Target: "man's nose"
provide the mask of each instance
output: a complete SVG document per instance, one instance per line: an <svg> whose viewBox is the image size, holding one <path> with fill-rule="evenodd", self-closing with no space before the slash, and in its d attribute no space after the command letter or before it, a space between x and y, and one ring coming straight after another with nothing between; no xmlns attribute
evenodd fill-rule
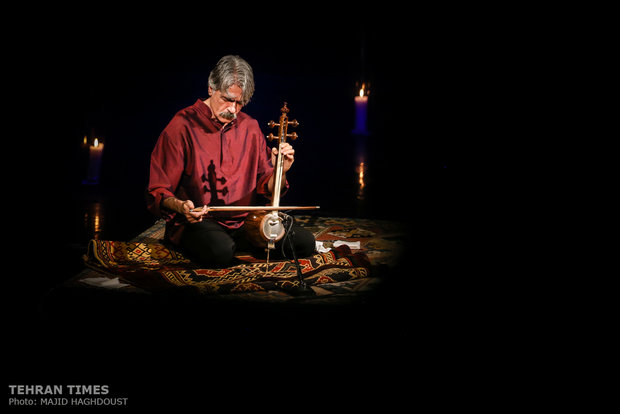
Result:
<svg viewBox="0 0 620 414"><path fill-rule="evenodd" d="M234 113L235 111L236 113L237 108L237 104L236 102L232 102L229 108L229 111Z"/></svg>

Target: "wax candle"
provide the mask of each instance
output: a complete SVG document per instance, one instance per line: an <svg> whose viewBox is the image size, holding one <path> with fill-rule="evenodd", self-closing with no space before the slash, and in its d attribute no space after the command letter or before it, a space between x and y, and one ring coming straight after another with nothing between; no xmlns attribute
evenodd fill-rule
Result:
<svg viewBox="0 0 620 414"><path fill-rule="evenodd" d="M99 181L100 171L103 152L104 144L99 142L100 141L95 137L93 144L89 148L89 159L87 180L92 183L95 183Z"/></svg>
<svg viewBox="0 0 620 414"><path fill-rule="evenodd" d="M355 97L356 116L355 117L355 127L353 131L354 134L368 134L367 127L367 113L368 97L365 93L364 84L359 92L359 95Z"/></svg>

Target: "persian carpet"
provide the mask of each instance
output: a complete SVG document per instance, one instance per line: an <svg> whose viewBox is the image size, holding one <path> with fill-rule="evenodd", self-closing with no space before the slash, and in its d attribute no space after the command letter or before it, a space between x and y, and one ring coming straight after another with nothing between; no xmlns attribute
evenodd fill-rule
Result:
<svg viewBox="0 0 620 414"><path fill-rule="evenodd" d="M91 240L83 261L90 269L114 277L118 277L135 287L152 292L169 290L194 292L207 295L232 294L238 295L259 294L264 298L270 292L290 293L300 288L296 266L292 260L266 262L241 253L236 256L237 264L228 268L216 269L200 268L177 251L163 244L164 222L161 220L129 242L121 241ZM358 281L372 280L371 269L378 265L391 265L402 252L402 227L396 222L359 219L319 217L315 216L295 216L296 221L315 235L317 241L330 250L299 260L303 277L307 284L323 292L340 291L349 284L356 289L360 286ZM347 245L338 245L338 241L359 242L360 249L351 250Z"/></svg>
<svg viewBox="0 0 620 414"><path fill-rule="evenodd" d="M292 261L255 261L244 256L237 257L241 264L221 269L213 269L199 268L180 253L168 248L162 244L150 243L91 240L85 260L88 266L112 275L118 276L134 285L147 290L158 290L174 287L188 287L196 289L201 293L207 294L278 290L289 291L299 288L296 264ZM367 277L371 266L365 253L352 253L348 246L341 246L325 253L316 254L308 258L299 259L302 275L307 285L318 285Z"/></svg>

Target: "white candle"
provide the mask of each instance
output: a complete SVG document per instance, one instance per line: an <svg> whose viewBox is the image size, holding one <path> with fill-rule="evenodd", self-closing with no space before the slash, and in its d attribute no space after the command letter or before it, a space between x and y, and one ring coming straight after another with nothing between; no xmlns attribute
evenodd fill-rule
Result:
<svg viewBox="0 0 620 414"><path fill-rule="evenodd" d="M367 111L368 97L365 93L363 85L360 90L359 95L355 97L356 116L355 119L355 127L352 133L359 134L367 134Z"/></svg>
<svg viewBox="0 0 620 414"><path fill-rule="evenodd" d="M93 144L89 148L89 155L88 174L87 178L89 182L98 182L99 178L104 144L99 142L99 141L96 137Z"/></svg>

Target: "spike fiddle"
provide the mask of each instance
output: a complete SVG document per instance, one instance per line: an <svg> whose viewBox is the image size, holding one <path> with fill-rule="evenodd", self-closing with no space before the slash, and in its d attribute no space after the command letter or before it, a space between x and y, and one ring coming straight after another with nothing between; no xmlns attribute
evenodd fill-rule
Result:
<svg viewBox="0 0 620 414"><path fill-rule="evenodd" d="M245 221L249 241L256 247L266 247L268 251L275 248L275 243L283 238L285 233L282 210L308 210L319 209L319 206L280 206L280 199L282 183L284 158L278 150L274 172L274 189L270 206L221 206L207 207L205 214L211 211L250 211ZM295 127L299 126L299 121L288 119L289 109L285 101L281 111L279 122L270 121L267 125L271 128L279 127L277 135L270 133L266 138L271 141L277 140L279 149L281 144L286 142L287 137L295 141L298 137L297 133L288 133L288 126ZM202 208L198 208L193 211L202 211Z"/></svg>

